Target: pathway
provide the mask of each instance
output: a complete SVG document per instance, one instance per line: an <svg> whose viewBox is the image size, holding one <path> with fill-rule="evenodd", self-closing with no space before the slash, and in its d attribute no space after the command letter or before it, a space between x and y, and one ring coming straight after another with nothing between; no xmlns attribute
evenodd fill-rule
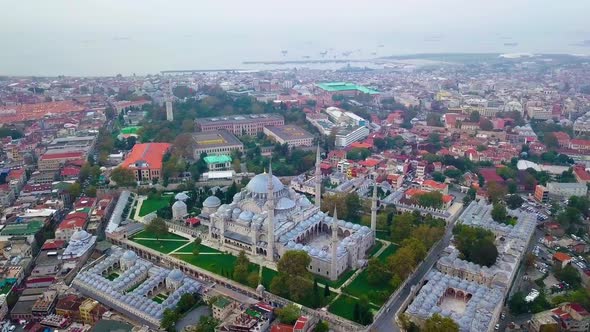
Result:
<svg viewBox="0 0 590 332"><path fill-rule="evenodd" d="M189 241L189 243L191 242L187 239L164 239L148 238L144 238L134 237L133 240L145 240L162 241L180 242L185 242Z"/></svg>
<svg viewBox="0 0 590 332"><path fill-rule="evenodd" d="M147 197L145 196L139 196L137 199L137 203L135 209L135 214L133 217L133 219L139 222L143 223L144 220L142 216L141 218L139 215L143 202Z"/></svg>

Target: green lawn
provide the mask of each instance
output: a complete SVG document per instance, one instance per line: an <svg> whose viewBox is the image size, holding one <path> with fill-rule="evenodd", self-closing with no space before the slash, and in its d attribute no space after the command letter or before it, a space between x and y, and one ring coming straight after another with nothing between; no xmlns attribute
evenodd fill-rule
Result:
<svg viewBox="0 0 590 332"><path fill-rule="evenodd" d="M155 199L148 198L143 201L141 207L139 214L142 217L161 208L169 206L170 202L170 195L163 195L162 197Z"/></svg>
<svg viewBox="0 0 590 332"><path fill-rule="evenodd" d="M387 258L396 252L398 248L399 247L393 244L391 244L378 256L379 260L380 260L384 263L386 262Z"/></svg>
<svg viewBox="0 0 590 332"><path fill-rule="evenodd" d="M119 274L115 272L112 273L105 278L109 280L112 281L119 277Z"/></svg>
<svg viewBox="0 0 590 332"><path fill-rule="evenodd" d="M202 253L222 253L216 249L200 244L199 247L199 252ZM177 253L192 253L194 249L195 245L194 240L193 242L177 251Z"/></svg>
<svg viewBox="0 0 590 332"><path fill-rule="evenodd" d="M199 254L198 256L190 255L179 255L173 254L173 256L195 266L199 267L216 274L226 277L231 276L237 257L233 256L230 254L221 254L215 255ZM259 265L252 263L250 265L249 271L258 271Z"/></svg>
<svg viewBox="0 0 590 332"><path fill-rule="evenodd" d="M367 256L370 257L374 256L383 246L383 243L379 241L375 241L375 243L373 247L371 248L370 249Z"/></svg>
<svg viewBox="0 0 590 332"><path fill-rule="evenodd" d="M278 275L278 272L274 270L270 269L266 267L263 267L262 276L262 284L268 291L270 287L270 284L273 278Z"/></svg>
<svg viewBox="0 0 590 332"><path fill-rule="evenodd" d="M163 302L168 298L168 296L167 294L163 294L161 293L152 298L152 300L156 302L161 304Z"/></svg>
<svg viewBox="0 0 590 332"><path fill-rule="evenodd" d="M376 236L377 238L382 240L391 241L391 236L389 231L387 230L376 230Z"/></svg>
<svg viewBox="0 0 590 332"><path fill-rule="evenodd" d="M326 278L322 276L319 276L314 274L314 278L320 283L325 285L326 283L329 287L334 288L338 288L352 276L356 271L357 270L348 270L337 280L333 281Z"/></svg>
<svg viewBox="0 0 590 332"><path fill-rule="evenodd" d="M351 297L344 294L342 294L329 306L328 311L334 314L349 320L353 321L354 313L354 306L357 300ZM378 310L379 308L375 306L371 306L374 310Z"/></svg>
<svg viewBox="0 0 590 332"><path fill-rule="evenodd" d="M167 254L175 250L188 243L188 241L172 241L163 239L161 240L155 240L133 239L132 241L152 249L163 253Z"/></svg>
<svg viewBox="0 0 590 332"><path fill-rule="evenodd" d="M156 235L145 230L142 231L132 236L131 239L142 238L147 238L151 239L156 240ZM168 239L185 240L188 242L190 240L179 235L172 233L168 233L165 235L160 237L160 239Z"/></svg>
<svg viewBox="0 0 590 332"><path fill-rule="evenodd" d="M368 296L370 301L377 304L382 305L395 290L387 284L377 285L370 284L367 280L367 271L365 268L347 287L343 288L345 292L356 297L364 295ZM390 245L378 257L378 259L385 263L388 257L395 253L398 247L394 245Z"/></svg>

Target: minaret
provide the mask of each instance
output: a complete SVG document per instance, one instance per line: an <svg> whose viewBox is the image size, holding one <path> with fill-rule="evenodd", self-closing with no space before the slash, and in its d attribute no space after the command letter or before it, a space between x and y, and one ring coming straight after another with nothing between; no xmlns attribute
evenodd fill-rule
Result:
<svg viewBox="0 0 590 332"><path fill-rule="evenodd" d="M338 236L338 225L337 210L335 206L334 213L332 219L332 228L331 251L331 257L330 280L337 280L337 258Z"/></svg>
<svg viewBox="0 0 590 332"><path fill-rule="evenodd" d="M321 195L321 171L320 166L321 162L320 151L319 143L317 147L316 159L315 180L315 206L319 208L320 207Z"/></svg>
<svg viewBox="0 0 590 332"><path fill-rule="evenodd" d="M274 201L274 190L272 170L272 165L273 164L269 163L268 184L268 191L266 204L267 208L267 243L267 257L270 261L274 261L274 245L275 241L274 232L274 210L275 206Z"/></svg>
<svg viewBox="0 0 590 332"><path fill-rule="evenodd" d="M372 202L371 209L371 230L375 239L376 236L376 227L377 207L377 182L375 182L373 190Z"/></svg>
<svg viewBox="0 0 590 332"><path fill-rule="evenodd" d="M173 121L173 105L172 101L173 99L172 84L170 78L169 80L169 91L165 105L166 107L166 117L167 121Z"/></svg>

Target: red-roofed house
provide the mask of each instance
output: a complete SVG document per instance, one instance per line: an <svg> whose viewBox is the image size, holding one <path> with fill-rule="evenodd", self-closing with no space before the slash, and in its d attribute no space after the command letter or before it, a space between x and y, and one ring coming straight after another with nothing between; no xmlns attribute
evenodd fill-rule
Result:
<svg viewBox="0 0 590 332"><path fill-rule="evenodd" d="M65 248L65 241L61 240L53 239L48 239L43 245L41 249L43 251L54 251Z"/></svg>
<svg viewBox="0 0 590 332"><path fill-rule="evenodd" d="M346 159L346 151L344 150L333 150L328 153L327 159L332 166L335 167L338 163L339 162Z"/></svg>
<svg viewBox="0 0 590 332"><path fill-rule="evenodd" d="M552 133L557 140L560 147L564 148L568 148L570 144L570 136L565 132L554 132Z"/></svg>
<svg viewBox="0 0 590 332"><path fill-rule="evenodd" d="M483 177L485 181L486 185L492 182L497 182L495 183L503 184L504 183L504 179L496 173L496 168L483 168L479 170L479 172Z"/></svg>
<svg viewBox="0 0 590 332"><path fill-rule="evenodd" d="M59 170L61 166L65 164L67 161L79 159L85 159L84 153L80 151L73 152L55 153L47 152L42 155L38 163L38 169L41 171L54 171Z"/></svg>
<svg viewBox="0 0 590 332"><path fill-rule="evenodd" d="M152 181L152 179L160 179L162 167L162 159L165 153L167 152L171 145L167 143L143 143L143 144L135 144L132 150L123 163L122 167L128 168L134 171L136 180L141 182Z"/></svg>
<svg viewBox="0 0 590 332"><path fill-rule="evenodd" d="M71 180L77 180L79 176L80 172L80 168L72 166L67 166L62 169L60 173L62 180L66 181Z"/></svg>
<svg viewBox="0 0 590 332"><path fill-rule="evenodd" d="M556 252L552 257L554 265L558 266L561 268L563 268L570 263L572 259L568 254L561 252Z"/></svg>
<svg viewBox="0 0 590 332"><path fill-rule="evenodd" d="M58 226L55 232L55 238L59 240L69 241L71 237L76 231L84 229L88 221L88 214L81 212L70 212L66 217Z"/></svg>
<svg viewBox="0 0 590 332"><path fill-rule="evenodd" d="M422 184L421 189L428 192L434 191L438 191L444 194L448 194L448 185L444 183L442 183L432 180L425 180Z"/></svg>
<svg viewBox="0 0 590 332"><path fill-rule="evenodd" d="M578 139L571 139L570 143L569 148L575 150L584 150L582 151L590 150L590 140Z"/></svg>
<svg viewBox="0 0 590 332"><path fill-rule="evenodd" d="M394 190L396 190L400 188L402 186L403 182L404 176L400 174L390 174L388 175L387 176L387 180L392 186Z"/></svg>
<svg viewBox="0 0 590 332"><path fill-rule="evenodd" d="M555 309L551 310L554 316L557 316L560 321L563 331L588 331L590 328L590 313L586 310L579 304L575 303L566 303Z"/></svg>
<svg viewBox="0 0 590 332"><path fill-rule="evenodd" d="M26 173L25 169L23 167L11 170L7 178L7 182L9 182L11 188L16 192L20 192L26 181Z"/></svg>
<svg viewBox="0 0 590 332"><path fill-rule="evenodd" d="M573 172L575 177L578 182L586 184L590 181L590 174L583 165L575 165L573 168Z"/></svg>

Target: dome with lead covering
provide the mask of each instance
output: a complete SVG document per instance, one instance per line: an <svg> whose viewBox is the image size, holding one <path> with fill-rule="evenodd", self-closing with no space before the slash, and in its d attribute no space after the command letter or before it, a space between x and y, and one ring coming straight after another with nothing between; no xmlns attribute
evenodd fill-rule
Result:
<svg viewBox="0 0 590 332"><path fill-rule="evenodd" d="M71 236L70 240L73 241L82 241L86 240L92 236L84 230L78 230Z"/></svg>
<svg viewBox="0 0 590 332"><path fill-rule="evenodd" d="M214 196L208 196L203 202L203 207L210 208L215 208L220 206L221 205L221 201L218 197Z"/></svg>
<svg viewBox="0 0 590 332"><path fill-rule="evenodd" d="M168 275L168 277L170 280L179 281L183 279L184 275L179 269L173 269Z"/></svg>
<svg viewBox="0 0 590 332"><path fill-rule="evenodd" d="M253 193L263 194L268 192L269 174L265 173L257 175L250 180L246 187L247 190ZM284 186L280 180L276 176L272 175L273 191L278 192L282 190Z"/></svg>
<svg viewBox="0 0 590 332"><path fill-rule="evenodd" d="M133 261L137 259L137 254L134 252L130 250L127 250L122 256L123 259L127 261Z"/></svg>

